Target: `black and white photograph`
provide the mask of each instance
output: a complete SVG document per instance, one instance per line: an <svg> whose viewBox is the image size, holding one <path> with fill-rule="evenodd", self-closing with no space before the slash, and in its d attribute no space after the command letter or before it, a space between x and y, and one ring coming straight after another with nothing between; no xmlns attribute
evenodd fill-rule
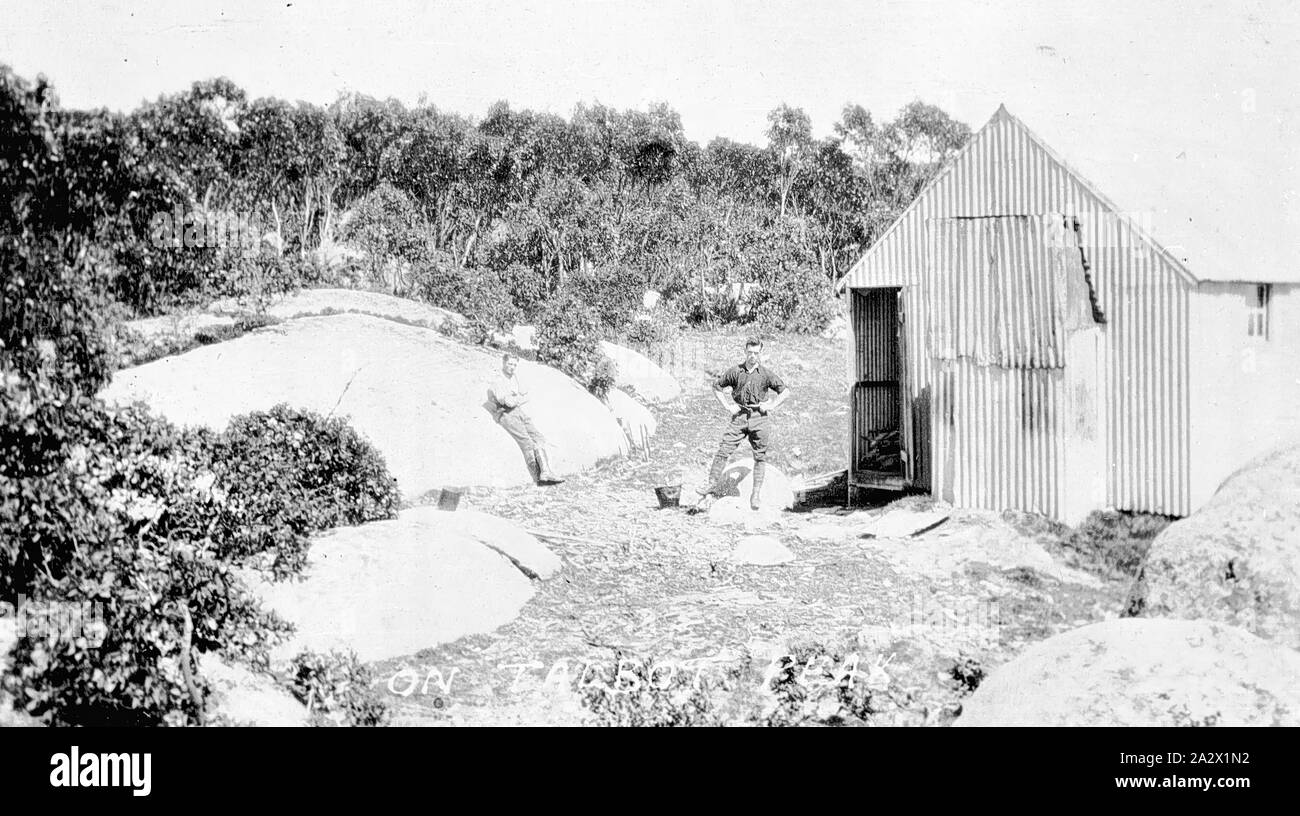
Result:
<svg viewBox="0 0 1300 816"><path fill-rule="evenodd" d="M142 3L3 0L0 4L0 724L17 728L560 727L1169 727L1300 726L1300 6L1285 0L1159 2L648 0ZM1151 749L1138 731L1094 787L1250 788L1247 743L1229 740L1199 763L1177 739ZM46 788L117 786L148 797L150 765L59 735L60 753L38 756Z"/></svg>

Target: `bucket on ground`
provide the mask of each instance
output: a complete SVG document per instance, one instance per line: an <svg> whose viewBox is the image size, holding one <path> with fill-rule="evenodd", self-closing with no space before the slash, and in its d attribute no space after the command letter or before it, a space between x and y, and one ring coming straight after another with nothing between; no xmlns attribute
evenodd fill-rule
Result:
<svg viewBox="0 0 1300 816"><path fill-rule="evenodd" d="M440 492L438 499L437 506L438 510L453 511L457 509L462 493L461 489L451 488L443 488Z"/></svg>
<svg viewBox="0 0 1300 816"><path fill-rule="evenodd" d="M655 492L661 509L671 507L679 506L681 488L681 484L676 485L660 486L655 488Z"/></svg>

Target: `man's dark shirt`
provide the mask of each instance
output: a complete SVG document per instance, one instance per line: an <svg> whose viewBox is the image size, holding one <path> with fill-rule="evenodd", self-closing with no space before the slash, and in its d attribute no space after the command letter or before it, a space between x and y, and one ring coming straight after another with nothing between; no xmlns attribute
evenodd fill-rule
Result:
<svg viewBox="0 0 1300 816"><path fill-rule="evenodd" d="M732 387L732 399L742 408L753 408L766 399L769 388L779 394L785 390L786 386L779 376L761 364L757 365L751 372L742 365L733 366L715 381L714 386L718 389Z"/></svg>

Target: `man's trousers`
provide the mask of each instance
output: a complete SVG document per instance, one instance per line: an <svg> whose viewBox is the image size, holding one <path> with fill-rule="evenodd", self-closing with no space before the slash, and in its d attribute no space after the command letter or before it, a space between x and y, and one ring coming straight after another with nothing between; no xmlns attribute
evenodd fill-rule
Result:
<svg viewBox="0 0 1300 816"><path fill-rule="evenodd" d="M720 488L719 482L729 457L742 441L748 440L751 447L754 464L753 480L754 484L754 495L758 495L764 476L766 454L771 437L770 417L755 410L742 409L731 420L720 441L709 475L709 490L715 492Z"/></svg>

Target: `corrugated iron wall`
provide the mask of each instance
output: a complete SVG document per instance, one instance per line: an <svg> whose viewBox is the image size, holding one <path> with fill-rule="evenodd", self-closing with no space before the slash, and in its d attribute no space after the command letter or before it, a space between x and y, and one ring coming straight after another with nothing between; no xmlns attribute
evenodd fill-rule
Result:
<svg viewBox="0 0 1300 816"><path fill-rule="evenodd" d="M1020 216L1012 217L944 219L929 223L931 245L926 287L931 296L930 355L942 359L969 358L981 364L1015 368L1058 368L1064 366L1065 325L1062 314L1063 296L1058 275L1052 274L1056 261L1052 246L1044 234L1052 227L1047 216Z"/></svg>
<svg viewBox="0 0 1300 816"><path fill-rule="evenodd" d="M861 338L857 345L855 383L852 398L852 414L851 459L856 469L862 465L868 439L875 433L886 429L901 432L899 371L898 360L898 289L876 289L868 292L855 293L852 312L855 336Z"/></svg>
<svg viewBox="0 0 1300 816"><path fill-rule="evenodd" d="M927 223L935 218L1060 214L1078 217L1098 304L1106 320L1103 330L1105 353L1103 393L1107 395L1106 425L1107 501L1116 508L1179 515L1190 513L1188 334L1190 277L1155 248L1129 220L1091 190L1016 119L1001 108L955 161L945 168L905 213L845 277L848 288L904 287L908 397L913 406L928 401L936 383L929 345L927 267ZM933 435L916 428L916 485L930 488L927 443L933 444ZM976 405L984 392L973 392L953 405ZM991 423L982 433L992 433L998 419L976 415L969 421ZM980 388L967 378L952 381Z"/></svg>
<svg viewBox="0 0 1300 816"><path fill-rule="evenodd" d="M894 289L855 294L855 335L860 338L857 347L857 381L896 381L898 377L896 347L898 328L898 312L897 293Z"/></svg>
<svg viewBox="0 0 1300 816"><path fill-rule="evenodd" d="M935 494L963 507L1014 508L1059 518L1065 484L1062 457L1064 437L1059 426L1063 402L1064 368L1006 368L980 365L970 359L940 360L936 372L933 446L936 478Z"/></svg>

